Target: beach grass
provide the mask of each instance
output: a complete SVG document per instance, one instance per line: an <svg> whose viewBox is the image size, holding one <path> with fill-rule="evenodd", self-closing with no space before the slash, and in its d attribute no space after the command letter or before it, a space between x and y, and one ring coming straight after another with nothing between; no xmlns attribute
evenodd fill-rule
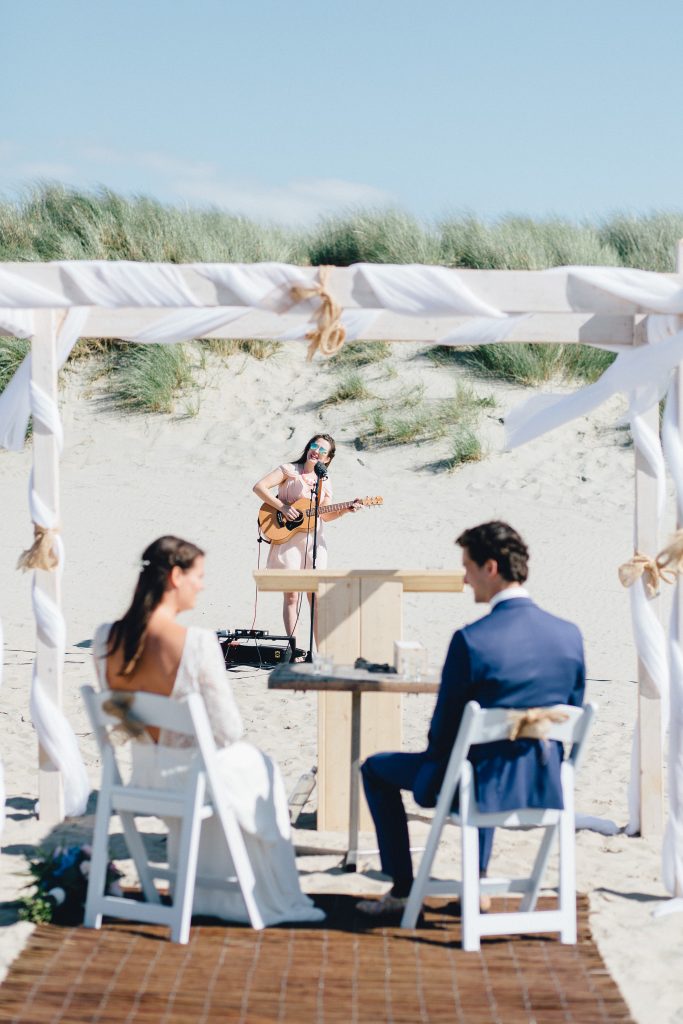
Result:
<svg viewBox="0 0 683 1024"><path fill-rule="evenodd" d="M332 392L321 403L322 407L337 405L348 402L356 402L371 399L373 396L360 373L353 371L347 372L340 376Z"/></svg>
<svg viewBox="0 0 683 1024"><path fill-rule="evenodd" d="M458 466L468 463L480 461L485 453L481 440L470 426L466 424L462 424L455 429L450 437L449 452L447 459L447 468L454 471Z"/></svg>
<svg viewBox="0 0 683 1024"><path fill-rule="evenodd" d="M30 350L30 340L9 337L0 337L0 393L3 391Z"/></svg>
<svg viewBox="0 0 683 1024"><path fill-rule="evenodd" d="M368 448L396 446L448 439L449 454L442 464L449 469L467 461L475 461L483 456L483 444L476 433L483 410L496 407L493 396L481 396L469 385L459 383L453 396L445 399L434 400L426 397L423 385L402 388L373 405L365 412L357 439L357 446Z"/></svg>
<svg viewBox="0 0 683 1024"><path fill-rule="evenodd" d="M552 380L575 381L590 383L596 380L614 360L615 354L583 345L533 344L512 342L462 349L446 346L434 346L425 351L425 356L436 366L459 366L468 368L480 376L526 387L531 387L547 383Z"/></svg>
<svg viewBox="0 0 683 1024"><path fill-rule="evenodd" d="M391 356L391 344L385 341L369 341L367 342L354 342L346 344L333 356L329 360L327 364L331 370L347 370L351 368L359 368L382 362Z"/></svg>
<svg viewBox="0 0 683 1024"><path fill-rule="evenodd" d="M196 209L166 205L145 197L124 198L107 189L88 192L54 184L37 185L29 190L16 202L0 202L0 260L74 260L93 259L180 263L203 262L261 262L269 260L293 263L307 262L307 252L302 233L270 225L262 225L217 209Z"/></svg>
<svg viewBox="0 0 683 1024"><path fill-rule="evenodd" d="M195 381L193 371L195 364L188 346L183 344L159 345L129 345L121 348L111 356L111 384L107 390L109 398L115 407L130 412L169 413L174 411L176 401L182 392L192 387Z"/></svg>
<svg viewBox="0 0 683 1024"><path fill-rule="evenodd" d="M305 238L309 262L315 266L323 265L346 266L361 262L398 264L421 263L431 264L440 262L438 236L410 215L399 210L359 210L345 217L326 218Z"/></svg>
<svg viewBox="0 0 683 1024"><path fill-rule="evenodd" d="M661 272L674 272L676 268L676 251L678 242L683 236L683 212L658 212L647 215L635 216L616 214L600 227L600 236L617 253L618 265Z"/></svg>
<svg viewBox="0 0 683 1024"><path fill-rule="evenodd" d="M507 269L538 270L567 265L617 265L619 260L618 252L598 225L580 224L556 218L541 220L523 217L505 217L493 222L486 222L473 217L443 220L439 226L440 244L440 262L448 266L475 269Z"/></svg>
<svg viewBox="0 0 683 1024"><path fill-rule="evenodd" d="M260 361L268 360L282 351L283 343L274 340L258 339L205 339L201 341L202 347L219 356L228 358L232 356L242 354Z"/></svg>

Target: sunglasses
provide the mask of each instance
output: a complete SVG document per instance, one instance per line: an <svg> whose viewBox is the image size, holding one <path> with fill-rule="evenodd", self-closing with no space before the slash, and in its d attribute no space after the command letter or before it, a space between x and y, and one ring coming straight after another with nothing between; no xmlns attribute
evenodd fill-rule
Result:
<svg viewBox="0 0 683 1024"><path fill-rule="evenodd" d="M329 449L316 443L309 444L309 450L318 451L320 455L324 456L329 453Z"/></svg>

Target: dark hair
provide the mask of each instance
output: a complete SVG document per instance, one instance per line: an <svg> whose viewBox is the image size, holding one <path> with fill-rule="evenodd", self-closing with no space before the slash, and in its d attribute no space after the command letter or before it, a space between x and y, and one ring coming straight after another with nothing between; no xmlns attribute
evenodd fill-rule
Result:
<svg viewBox="0 0 683 1024"><path fill-rule="evenodd" d="M502 521L492 521L464 531L455 542L468 552L469 556L478 566L483 566L490 558L497 562L499 574L507 581L522 583L528 578L528 567L529 551L521 536L508 524Z"/></svg>
<svg viewBox="0 0 683 1024"><path fill-rule="evenodd" d="M145 549L142 556L140 573L131 604L122 618L113 624L108 640L107 656L111 655L123 645L123 666L118 675L128 676L132 673L141 655L150 616L160 602L167 587L170 572L176 565L184 571L190 569L197 558L204 555L202 549L190 542L169 535L157 539Z"/></svg>
<svg viewBox="0 0 683 1024"><path fill-rule="evenodd" d="M329 434L323 433L315 433L309 440L299 458L294 460L294 464L299 464L303 465L306 461L310 445L318 439L322 439L326 441L329 447L328 456L328 464L332 462L336 451L336 447L334 439Z"/></svg>

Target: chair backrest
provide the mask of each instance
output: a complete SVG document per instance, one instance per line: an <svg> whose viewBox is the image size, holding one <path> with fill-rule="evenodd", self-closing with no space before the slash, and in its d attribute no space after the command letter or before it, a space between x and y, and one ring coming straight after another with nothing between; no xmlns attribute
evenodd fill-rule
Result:
<svg viewBox="0 0 683 1024"><path fill-rule="evenodd" d="M503 740L509 740L513 716L526 709L496 708L482 708L476 701L470 701L466 706L444 778L444 787L450 791L449 799L453 796L462 772L462 767L472 746ZM566 705L553 705L546 710L559 712L565 718L561 721L548 723L545 740L553 740L572 745L568 760L576 770L581 760L585 743L597 706L591 702L581 707Z"/></svg>
<svg viewBox="0 0 683 1024"><path fill-rule="evenodd" d="M473 716L470 738L470 746L509 739L511 727L517 715L523 713L527 709L495 708L482 709L475 701L468 703L467 708L472 708ZM587 730L587 717L585 712L589 709L589 719L595 711L594 705L588 704L586 708L567 705L553 705L541 710L558 713L558 721L548 721L544 739L549 741L554 740L573 745L580 742Z"/></svg>
<svg viewBox="0 0 683 1024"><path fill-rule="evenodd" d="M80 687L103 759L112 758L115 766L117 762L116 752L108 730L122 725L120 718L106 711L104 706L111 700L124 693L131 698L130 711L138 722L147 726L161 728L193 738L202 761L207 770L212 767L216 748L203 700L199 694L191 694L181 700L138 691L97 691L90 685ZM214 772L210 770L209 775L213 776Z"/></svg>

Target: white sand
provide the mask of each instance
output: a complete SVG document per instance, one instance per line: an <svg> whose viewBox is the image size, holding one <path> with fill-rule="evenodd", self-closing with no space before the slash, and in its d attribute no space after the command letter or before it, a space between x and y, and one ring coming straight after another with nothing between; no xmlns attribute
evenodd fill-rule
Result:
<svg viewBox="0 0 683 1024"><path fill-rule="evenodd" d="M433 464L447 453L442 444L357 452L352 443L358 407L319 408L318 401L332 390L335 376L321 363L305 366L303 348L295 345L269 362L210 360L197 417L119 417L104 407L82 369L67 374L61 395L66 441L62 467L62 513L67 562L63 592L69 644L65 677L65 707L81 742L93 787L98 785L97 757L77 688L92 677L89 652L74 645L91 638L95 624L121 614L131 593L140 551L156 536L169 531L199 542L208 552L207 591L189 620L211 628L247 626L252 622L257 554L253 481L279 462L293 458L314 430L330 430L340 443L332 474L336 499L382 493L386 504L327 527L332 566L448 568L461 564L452 540L462 528L490 518L505 517L523 533L532 550L530 590L540 605L579 624L585 637L589 677L588 696L600 703L599 717L578 787L578 809L626 823L625 797L631 734L636 709L635 660L626 594L618 583L616 568L631 552L634 454L614 425L622 407L617 399L598 413L514 453L501 453L501 416L524 392L475 382L480 394L496 393L498 407L483 414L491 455L452 474L434 471ZM659 842L583 833L578 835L578 884L591 898L593 930L607 963L638 1022L681 1021L683 1002L678 970L683 952L683 917L651 918L651 911L666 896L659 875ZM9 815L2 841L0 899L12 901L22 883L23 854L45 839L45 826L31 813L36 791L36 745L28 709L32 651L35 647L28 578L14 571L15 560L30 538L26 494L31 453L1 453L0 613L5 627L5 673L0 705ZM268 693L265 673L249 669L232 679L251 739L276 757L290 787L316 760L314 697ZM453 629L482 613L467 595L408 595L405 600L405 636L425 642L433 665L441 662ZM431 396L451 394L460 371L431 368L413 346L395 345L392 361L399 375L387 380L385 367L367 373L372 387L386 396L422 380ZM382 891L376 857L366 856L356 877L338 871L339 857L318 855L299 859L306 890ZM405 748L421 749L433 702L432 698L405 697ZM32 926L14 922L14 909L0 908L0 972L21 947ZM517 864L531 850L529 837L500 836L494 850L493 873ZM259 598L257 625L279 633L281 623L279 594ZM299 830L297 840L303 848L341 848L344 838ZM93 819L82 819L59 832L83 837ZM302 619L298 640L304 646L308 626ZM414 824L416 846L426 827Z"/></svg>

